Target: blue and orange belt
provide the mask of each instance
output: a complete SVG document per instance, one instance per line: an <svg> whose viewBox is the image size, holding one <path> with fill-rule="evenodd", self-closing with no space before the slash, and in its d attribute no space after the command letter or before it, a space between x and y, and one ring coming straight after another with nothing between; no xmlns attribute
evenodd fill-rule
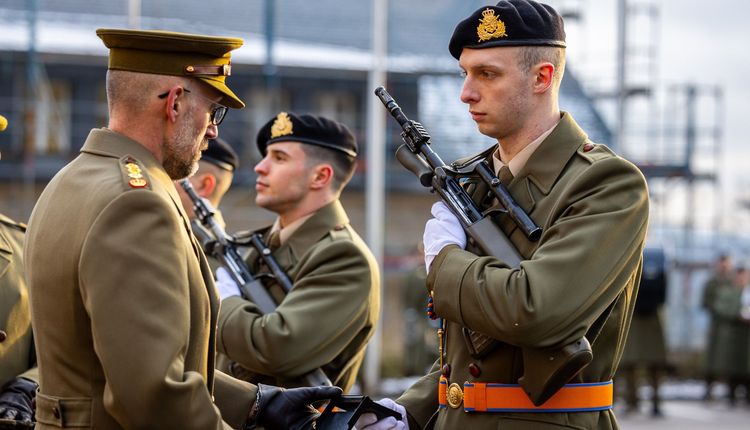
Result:
<svg viewBox="0 0 750 430"><path fill-rule="evenodd" d="M465 382L463 388L455 383L448 385L446 377L441 377L439 385L439 402L440 408L459 408L462 404L465 412L585 412L611 409L613 402L613 381L593 383L567 384L541 406L534 405L520 386L515 384Z"/></svg>

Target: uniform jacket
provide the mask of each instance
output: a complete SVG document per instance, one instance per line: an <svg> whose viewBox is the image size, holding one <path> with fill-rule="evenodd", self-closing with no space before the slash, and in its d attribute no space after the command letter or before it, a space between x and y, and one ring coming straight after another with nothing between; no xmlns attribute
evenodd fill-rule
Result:
<svg viewBox="0 0 750 430"><path fill-rule="evenodd" d="M27 284L24 278L23 255L23 244L25 225L16 223L0 213L0 386L20 375L37 381L33 344Z"/></svg>
<svg viewBox="0 0 750 430"><path fill-rule="evenodd" d="M291 291L285 298L279 285L273 284L271 290L278 303L283 298L275 312L261 316L256 305L239 297L230 297L223 301L219 321L218 350L254 373L272 376L275 384L287 387L305 385L299 377L321 366L331 382L347 391L351 388L363 359L365 347L374 330L379 310L380 278L376 261L363 241L352 228L341 203L337 200L320 209L300 226L273 254L294 285ZM263 272L257 253L249 253L247 263L253 273Z"/></svg>
<svg viewBox="0 0 750 430"><path fill-rule="evenodd" d="M648 218L648 194L644 178L635 166L614 154L606 146L592 144L570 115L564 112L560 123L533 154L508 187L515 200L544 231L537 243L528 241L520 230L504 215L498 216L497 222L525 259L519 269L512 269L496 258L479 256L454 246L445 247L433 262L427 282L433 292L435 312L447 321L446 362L451 368L447 383L481 382L516 383L523 373L521 348L557 348L583 337L613 303L612 311L592 345L594 359L572 382L598 382L612 379L625 342L642 265L642 253ZM449 407L437 413L433 424L435 429L538 429L542 428L613 429L617 424L612 411L567 413L470 413ZM437 409L439 370L435 371L415 383L398 401L406 407L414 428L424 428ZM502 341L501 345L480 361L469 356L461 330L462 325ZM482 371L478 377L472 376L468 368L473 362Z"/></svg>
<svg viewBox="0 0 750 430"><path fill-rule="evenodd" d="M170 178L152 154L142 145L108 129L96 129L91 132L78 157L60 171L45 188L30 218L25 253L40 374L40 389L37 399L37 428L72 427L99 429L141 428L217 429L242 426L257 392L255 388L214 371L214 336L219 304L207 263L191 234L188 221ZM215 384L216 405L211 401Z"/></svg>

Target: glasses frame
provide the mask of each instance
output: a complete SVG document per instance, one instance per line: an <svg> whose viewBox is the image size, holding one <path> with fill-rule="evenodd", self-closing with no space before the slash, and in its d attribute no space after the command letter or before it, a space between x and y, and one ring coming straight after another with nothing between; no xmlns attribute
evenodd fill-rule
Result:
<svg viewBox="0 0 750 430"><path fill-rule="evenodd" d="M206 100L210 102L212 107L210 113L210 122L212 125L219 126L223 121L226 116L227 110L228 112L228 107L214 101L196 92L191 92L188 88L182 87L183 90L187 93L195 95ZM163 99L167 97L170 91L165 92L165 93L158 95L158 98Z"/></svg>

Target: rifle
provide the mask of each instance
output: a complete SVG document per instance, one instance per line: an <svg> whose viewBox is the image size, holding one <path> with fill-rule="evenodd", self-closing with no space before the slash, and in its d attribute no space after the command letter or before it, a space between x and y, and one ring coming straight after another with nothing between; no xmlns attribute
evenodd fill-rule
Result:
<svg viewBox="0 0 750 430"><path fill-rule="evenodd" d="M215 258L225 267L239 287L242 298L252 302L257 305L262 314L272 313L278 305L260 279L252 274L238 251L238 246L252 246L259 253L260 257L272 273L278 284L288 293L294 285L273 256L271 251L263 241L261 235L257 232L250 234L246 240L239 242L233 237L227 234L215 218L216 211L208 201L197 194L189 180L186 178L178 181L192 201L195 218L191 222L191 226L195 235L199 240L203 249L206 254ZM332 383L321 369L317 368L302 377L308 386L332 386Z"/></svg>
<svg viewBox="0 0 750 430"><path fill-rule="evenodd" d="M430 136L421 124L408 118L390 94L382 87L377 87L375 94L402 128L401 136L404 143L396 150L396 157L403 166L416 175L423 186L432 188L456 217L483 255L491 255L503 261L513 268L518 268L523 258L508 238L490 217L495 208L483 212L459 182L462 177L472 174L480 178L498 200L502 208L530 241L537 241L543 232L515 201L506 188L484 160L473 163L469 169L464 169L460 172L449 166L431 148ZM523 348L524 374L518 381L534 404L538 406L544 403L587 365L593 358L589 341L584 337L560 349L539 349ZM464 335L470 354L475 358L483 358L501 342L464 327Z"/></svg>

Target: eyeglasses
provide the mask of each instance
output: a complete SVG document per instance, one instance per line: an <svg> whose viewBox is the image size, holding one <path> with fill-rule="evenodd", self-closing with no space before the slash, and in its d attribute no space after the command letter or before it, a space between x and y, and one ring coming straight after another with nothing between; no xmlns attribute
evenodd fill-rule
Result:
<svg viewBox="0 0 750 430"><path fill-rule="evenodd" d="M208 101L211 103L212 107L210 114L210 123L216 126L220 125L225 117L228 110L228 107L222 105L217 103L210 99L198 93L193 93L188 89L183 87L183 90L187 93L195 95ZM158 98L162 99L166 98L170 91L165 92L165 93L158 95Z"/></svg>

